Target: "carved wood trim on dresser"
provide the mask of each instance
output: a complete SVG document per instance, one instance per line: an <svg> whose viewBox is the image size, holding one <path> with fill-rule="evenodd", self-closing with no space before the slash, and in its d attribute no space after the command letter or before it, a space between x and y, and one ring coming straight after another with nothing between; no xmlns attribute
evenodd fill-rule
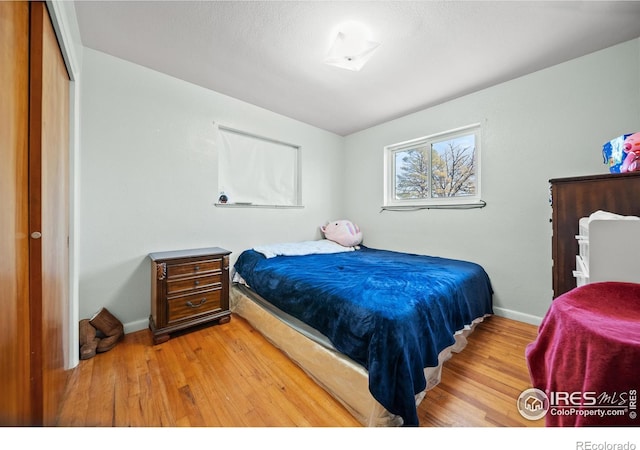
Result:
<svg viewBox="0 0 640 450"><path fill-rule="evenodd" d="M153 334L154 345L167 341L172 333L211 322L225 323L230 321L229 296L229 251L218 247L150 253L149 257L151 261L151 314L149 318L149 327Z"/></svg>

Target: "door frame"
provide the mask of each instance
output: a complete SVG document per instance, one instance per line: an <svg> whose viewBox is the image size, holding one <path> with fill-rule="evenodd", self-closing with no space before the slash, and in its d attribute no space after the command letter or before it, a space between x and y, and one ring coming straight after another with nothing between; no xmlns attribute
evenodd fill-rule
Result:
<svg viewBox="0 0 640 450"><path fill-rule="evenodd" d="M75 368L79 362L78 344L79 340L78 326L79 318L79 286L78 265L79 209L80 113L80 73L82 45L80 41L79 32L73 2L57 1L49 0L45 2L70 79L69 92L69 192L69 275L69 311L67 337L68 346L65 350L65 369Z"/></svg>

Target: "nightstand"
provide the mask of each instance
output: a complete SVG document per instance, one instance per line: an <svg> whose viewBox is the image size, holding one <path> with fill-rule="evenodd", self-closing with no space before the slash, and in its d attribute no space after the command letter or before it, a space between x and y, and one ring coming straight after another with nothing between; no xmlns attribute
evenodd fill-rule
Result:
<svg viewBox="0 0 640 450"><path fill-rule="evenodd" d="M229 298L229 251L217 247L150 253L149 257L151 261L151 314L149 318L149 327L153 334L154 345L168 340L171 333L211 322L225 323L230 321Z"/></svg>

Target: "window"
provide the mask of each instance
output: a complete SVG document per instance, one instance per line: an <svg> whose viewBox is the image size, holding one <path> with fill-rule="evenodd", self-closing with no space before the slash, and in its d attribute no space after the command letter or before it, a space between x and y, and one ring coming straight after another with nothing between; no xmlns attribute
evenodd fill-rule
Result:
<svg viewBox="0 0 640 450"><path fill-rule="evenodd" d="M383 208L456 207L479 207L485 205L480 199L480 173L479 169L480 137L480 125L473 125L454 130L392 145L385 147L385 196Z"/></svg>
<svg viewBox="0 0 640 450"><path fill-rule="evenodd" d="M300 170L300 147L295 145L221 126L218 129L218 187L220 197L223 193L227 199L223 202L219 201L215 206L274 207L301 207Z"/></svg>

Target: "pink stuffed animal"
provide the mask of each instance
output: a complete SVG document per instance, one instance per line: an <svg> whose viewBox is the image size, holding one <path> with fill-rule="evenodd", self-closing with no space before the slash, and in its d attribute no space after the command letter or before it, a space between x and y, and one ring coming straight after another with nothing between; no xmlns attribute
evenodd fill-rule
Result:
<svg viewBox="0 0 640 450"><path fill-rule="evenodd" d="M337 220L320 227L326 238L339 244L346 247L353 247L359 245L362 241L362 233L357 225L348 220Z"/></svg>
<svg viewBox="0 0 640 450"><path fill-rule="evenodd" d="M623 145L624 151L627 155L624 160L620 170L621 173L625 172L629 172L640 171L640 132L629 135L627 138L626 138Z"/></svg>

